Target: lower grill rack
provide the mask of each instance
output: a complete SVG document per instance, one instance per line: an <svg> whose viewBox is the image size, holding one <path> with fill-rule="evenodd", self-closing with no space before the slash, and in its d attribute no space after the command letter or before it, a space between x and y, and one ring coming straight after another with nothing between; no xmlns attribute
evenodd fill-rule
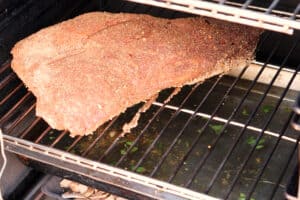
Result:
<svg viewBox="0 0 300 200"><path fill-rule="evenodd" d="M252 61L249 65L232 71L227 75L210 78L203 83L176 89L169 89L162 91L146 112L141 114L138 125L126 134L122 129L136 114L143 104L138 104L100 127L93 135L71 138L67 131L52 130L41 118L35 116L35 98L11 70L9 60L0 67L0 126L4 133L5 149L25 157L26 162L38 169L80 182L133 199L149 198L162 199L212 199L216 198L229 199L283 199L286 182L292 172L297 159L297 145L300 138L298 133L289 126L291 120L294 116L292 110L297 94L297 84L299 80L299 60L290 60L296 56L299 45L295 40L287 44L285 39L289 36L272 33L265 33L257 49L258 60L260 50L268 42L273 44L263 62ZM150 7L143 7L130 3L106 5L108 11L148 12L154 15L174 16L178 13ZM281 52L283 44L287 50L284 56L278 57L278 52ZM273 35L280 39L273 42ZM274 57L277 63L269 63ZM165 101L173 95L170 101Z"/></svg>
<svg viewBox="0 0 300 200"><path fill-rule="evenodd" d="M104 183L108 185L114 189L108 188L113 191L113 190L130 198L145 199L149 198L170 199L215 199L215 198L180 187L153 179L134 173L97 162L58 150L51 148L46 148L45 146L39 145L26 141L14 138L10 136L5 136L6 148L10 151L26 157L35 161L41 162L42 164L32 163L33 166L38 166L43 167L43 170L47 170L52 166L60 168L60 173L57 171L52 173L61 174L63 171L63 176L72 176L72 173L76 173L75 177L85 183L93 184L93 186L97 185L97 181L101 184L97 187L105 187L100 183ZM90 181L84 181L87 177ZM133 193L129 195L125 193L131 192Z"/></svg>

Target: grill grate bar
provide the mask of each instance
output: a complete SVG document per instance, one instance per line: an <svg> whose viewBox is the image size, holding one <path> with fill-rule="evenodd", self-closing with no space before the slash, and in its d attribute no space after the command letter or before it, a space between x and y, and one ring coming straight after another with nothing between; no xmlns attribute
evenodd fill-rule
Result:
<svg viewBox="0 0 300 200"><path fill-rule="evenodd" d="M66 150L68 152L69 152L77 145L75 144L79 144L77 143L85 136L77 136L76 138L72 143Z"/></svg>
<svg viewBox="0 0 300 200"><path fill-rule="evenodd" d="M295 20L296 19L296 15L299 13L300 9L300 3L299 3L294 11L292 17L291 15L290 19Z"/></svg>
<svg viewBox="0 0 300 200"><path fill-rule="evenodd" d="M113 142L111 144L106 150L98 159L98 161L102 161L109 153L109 151L110 153L112 149L117 145L120 140L120 139L124 137L124 135L123 130L121 134L119 134L119 136L115 138Z"/></svg>
<svg viewBox="0 0 300 200"><path fill-rule="evenodd" d="M261 75L272 57L275 53L279 47L280 42L277 42L275 46L267 59L267 60L260 70L251 84L247 91L243 96L240 102L236 108L231 114L228 119L228 120L224 126L223 127L219 136L211 143L211 147L210 151L205 154L199 163L198 163L190 177L190 182L189 180L186 184L186 186L188 186L192 183L192 179L194 179L198 173L199 171L203 166L206 160L207 160L211 153L224 131L230 123L230 122L244 102L257 81ZM204 131L208 126L212 119L212 116L207 123L205 125L202 130ZM214 114L216 114L219 108L216 108L214 112Z"/></svg>
<svg viewBox="0 0 300 200"><path fill-rule="evenodd" d="M7 85L8 85L10 81L16 78L15 74L13 73L11 73L7 76L6 76L4 80L0 82L0 89L2 89Z"/></svg>
<svg viewBox="0 0 300 200"><path fill-rule="evenodd" d="M280 137L278 137L274 146L272 149L271 153L270 153L268 158L265 162L262 169L261 170L257 178L252 186L250 190L247 198L249 199L253 193L263 173L271 159L282 137L284 133L287 129L289 127L290 121L294 115L293 112L291 112L289 117L285 124L281 130L280 133ZM277 102L282 102L283 99L295 78L297 74L300 69L300 65L298 65L298 66L285 89L282 95L280 100ZM263 134L263 131L262 132Z"/></svg>
<svg viewBox="0 0 300 200"><path fill-rule="evenodd" d="M5 70L9 68L11 63L9 59L8 61L7 61L3 64L1 66L0 70L0 74L4 72Z"/></svg>
<svg viewBox="0 0 300 200"><path fill-rule="evenodd" d="M19 83L19 85L12 90L9 94L4 97L6 98L4 98L0 101L0 105L4 104L4 102L5 102L21 88L24 86L23 83Z"/></svg>
<svg viewBox="0 0 300 200"><path fill-rule="evenodd" d="M68 132L69 131L64 130L66 131L62 131L59 135L53 142L50 146L50 147L54 147Z"/></svg>
<svg viewBox="0 0 300 200"><path fill-rule="evenodd" d="M170 184L157 180L124 170L113 167L68 153L42 145L10 136L4 134L4 138L7 149L13 152L45 164L55 165L65 171L74 171L83 178L87 178L98 182L102 182L109 185L114 189L117 187L122 188L129 194L122 194L135 199L141 199L141 197L148 199L156 198L161 199L167 198L170 199L192 199L197 200L201 199L210 200L215 200L216 198L184 188ZM94 173L86 173L91 171ZM129 181L131 184L127 185Z"/></svg>
<svg viewBox="0 0 300 200"><path fill-rule="evenodd" d="M117 161L116 166L119 166L121 163L132 149L138 142L144 134L146 130L147 130L150 125L159 114L160 113L161 113L167 104L167 103L170 99L169 97L168 99L164 101L164 102L151 118L148 122L144 127L140 133L135 139L132 143L132 144L125 152L123 156L122 154L122 157ZM172 93L170 96L170 97L173 96L174 93ZM177 91L174 90L173 92L175 91L177 94Z"/></svg>
<svg viewBox="0 0 300 200"><path fill-rule="evenodd" d="M263 130L260 128L258 128L254 126L247 126L243 123L241 123L237 121L230 120L225 118L218 117L216 116L214 117L210 114L199 112L197 112L196 115L208 119L212 118L212 120L224 123L228 123L227 122L231 125L242 128L245 127L249 130L260 133ZM264 133L271 136L276 137L280 137L280 134L276 132L266 130ZM289 142L296 143L296 141L298 140L288 136L282 136L282 139ZM182 109L181 112L186 113L192 115L194 112L194 110L184 109ZM173 110L177 110L178 108L178 107L170 105L166 104L168 105L165 105L165 108ZM152 104L160 107L164 106L163 105L163 104L158 102L155 102Z"/></svg>
<svg viewBox="0 0 300 200"><path fill-rule="evenodd" d="M159 168L165 160L168 155L174 146L178 141L178 140L182 135L184 132L184 131L190 122L196 115L198 111L203 105L204 104L208 97L212 92L221 80L221 76L220 75L216 81L215 81L213 85L198 105L194 111L194 112L189 118L186 122L183 127L178 133L176 137L174 138L172 142L164 153L161 157L161 158L155 166L150 175L152 177L153 177ZM177 171L176 169L175 171Z"/></svg>
<svg viewBox="0 0 300 200"><path fill-rule="evenodd" d="M247 0L242 6L241 8L243 9L247 9L247 7L254 1L252 0Z"/></svg>
<svg viewBox="0 0 300 200"><path fill-rule="evenodd" d="M150 152L159 139L163 134L165 130L176 117L180 112L180 111L185 103L197 88L199 87L200 83L197 83L199 84L194 85L192 89L184 99L181 103L178 110L176 110L167 122L159 133L156 137L152 142L143 155L136 164L133 168L134 171L136 171L136 170L147 156Z"/></svg>
<svg viewBox="0 0 300 200"><path fill-rule="evenodd" d="M278 4L280 0L274 0L266 11L265 13L268 14L270 14Z"/></svg>
<svg viewBox="0 0 300 200"><path fill-rule="evenodd" d="M216 173L215 172L215 176L212 178L207 190L208 193L209 191L212 187L212 186L215 181L217 177L221 171L225 164L225 163L228 159L232 153L236 144L237 144L243 133L243 132L239 135L239 136L234 145L233 145L228 153L225 157L225 158L220 165ZM248 121L250 121L253 117L255 112L256 111L252 112L251 116L250 116ZM228 197L229 193L228 191L227 195ZM262 99L260 102L260 103L262 102L263 98ZM234 188L232 187L230 191ZM244 131L246 129L241 130ZM275 80L274 78L276 77L272 78ZM267 93L266 91L265 95ZM255 107L258 108L258 107L259 106ZM255 141L258 142L258 141L259 140ZM242 165L243 167L245 166L243 165ZM271 86L270 84L269 87Z"/></svg>
<svg viewBox="0 0 300 200"><path fill-rule="evenodd" d="M22 113L22 115L11 124L8 129L5 130L8 135L12 130L14 128L30 113L35 107L35 103L31 105L28 110Z"/></svg>
<svg viewBox="0 0 300 200"><path fill-rule="evenodd" d="M188 0L184 1L180 0L170 0L166 1L150 0L127 0L130 1L165 8L171 9L184 12L193 14L206 16L224 20L257 27L269 30L286 33L287 34L292 34L295 29L300 29L299 23L291 18L286 18L294 14L291 12L287 12L283 10L277 10L273 9L279 4L279 0L273 0L270 6L266 5L258 7L259 6L249 6L247 2L246 3L226 2L226 0L216 1L202 1Z"/></svg>
<svg viewBox="0 0 300 200"><path fill-rule="evenodd" d="M34 142L37 143L39 143L46 135L51 129L51 128L49 125L39 136Z"/></svg>
<svg viewBox="0 0 300 200"><path fill-rule="evenodd" d="M2 31L6 26L10 24L14 17L15 17L21 13L23 12L31 6L29 5L32 5L34 1L33 0L29 0L31 1L28 1L20 7L14 10L11 15L7 16L2 22L1 20L0 27L0 31Z"/></svg>
<svg viewBox="0 0 300 200"><path fill-rule="evenodd" d="M28 126L24 132L18 137L23 138L31 131L31 130L34 126L38 124L42 119L39 117L38 117L32 122L33 123L29 125L31 126Z"/></svg>
<svg viewBox="0 0 300 200"><path fill-rule="evenodd" d="M290 124L290 120L292 119L293 115L293 113L291 112L288 118L288 119L282 128L280 132L280 136L277 139L275 144L272 149L267 159L263 165L263 167L261 168L259 173L255 181L250 188L248 195L245 197L249 200L253 193L256 187L264 172L265 171L268 164L270 162L273 155L280 142L282 138L282 137L289 126ZM274 193L276 191L275 189ZM277 188L276 186L275 188Z"/></svg>
<svg viewBox="0 0 300 200"><path fill-rule="evenodd" d="M265 13L267 11L267 7L261 7L253 5L249 5L254 2L254 0L250 0L250 3L248 4L247 8L243 9L243 5L249 1L249 0L248 0L244 3L239 3L231 1L226 3L225 5L227 5L232 6L236 8L240 8L244 10L251 10ZM282 10L272 10L272 12L268 15L266 14L267 16L274 15L282 16L287 18L291 16L292 16L295 11L295 9L293 9L293 12L290 12ZM297 19L299 19L300 17L299 15L296 15ZM218 0L214 0L216 1ZM295 7L296 9L296 6Z"/></svg>
<svg viewBox="0 0 300 200"><path fill-rule="evenodd" d="M269 199L271 200L274 199L275 193L276 195L276 190L280 184L284 176L286 171L284 170L282 170L282 171L279 176L278 180L277 180L273 189L271 193L270 193L271 195ZM283 168L284 169L287 169L288 167L288 166L292 160L293 157L296 151L300 141L300 134L297 139L297 142L295 143L291 152L292 152L289 157Z"/></svg>
<svg viewBox="0 0 300 200"><path fill-rule="evenodd" d="M173 174L169 177L168 182L172 182L179 170L182 166L199 141L199 140L202 135L204 130L207 125L214 117L217 111L221 106L222 104L225 100L228 95L237 83L241 78L242 76L245 72L247 68L247 66L243 68L243 69L239 75L234 81L227 91L226 92L222 99L216 108L214 113L211 115L209 119L206 123L201 129L201 133L199 134L198 135L193 142L185 155L179 164L176 168ZM194 112L192 116L196 114L197 110L196 112ZM183 131L184 129L180 130ZM187 125L186 123L185 126Z"/></svg>
<svg viewBox="0 0 300 200"><path fill-rule="evenodd" d="M43 2L30 0L25 3L22 7L17 9L17 10L12 12L9 16L4 19L0 25L0 31L5 30L6 27L15 21L18 21L17 27L24 27L28 24L35 21L39 21L35 19L37 19L41 17L47 13L53 8L57 8L57 2L49 1ZM11 45L10 47L6 47L7 50L11 48ZM26 14L26 12L30 12L30 15ZM21 19L13 19L18 17ZM72 9L69 9L65 12L67 12ZM27 17L22 17L22 16L26 16ZM18 37L20 36L16 36L14 37Z"/></svg>
<svg viewBox="0 0 300 200"><path fill-rule="evenodd" d="M219 3L219 4L223 5L227 0L220 0Z"/></svg>
<svg viewBox="0 0 300 200"><path fill-rule="evenodd" d="M263 130L259 136L256 140L249 154L247 155L245 160L243 161L242 166L238 171L238 172L233 181L233 183L230 187L226 193L225 199L228 199L229 196L237 181L240 176L241 173L245 167L254 151L259 141L262 137L264 133L264 132L270 123L279 107L285 94L287 93L288 89L289 88L286 88L280 98L277 102L275 108L267 120L263 128ZM296 47L297 47L299 40L298 41L294 43L294 44L284 59L280 67L276 73L273 77L265 93L261 98L258 104L258 105L252 113L254 115L249 118L249 123L247 120L247 124L246 127L251 122L254 116L257 112L259 107L262 103L266 96L266 95L270 90L272 86L279 74L281 70ZM240 133L240 135L243 135L246 129L247 128L243 128Z"/></svg>
<svg viewBox="0 0 300 200"><path fill-rule="evenodd" d="M94 146L103 136L106 131L112 126L117 119L119 117L114 117L116 118L113 118L105 128L97 137L87 148L82 154L82 156L86 156L89 152Z"/></svg>
<svg viewBox="0 0 300 200"><path fill-rule="evenodd" d="M28 92L12 107L7 113L4 114L0 120L0 124L4 123L2 122L6 120L7 120L8 117L12 115L12 113L14 113L20 105L21 104L27 100L29 97L30 99L31 94L32 93Z"/></svg>

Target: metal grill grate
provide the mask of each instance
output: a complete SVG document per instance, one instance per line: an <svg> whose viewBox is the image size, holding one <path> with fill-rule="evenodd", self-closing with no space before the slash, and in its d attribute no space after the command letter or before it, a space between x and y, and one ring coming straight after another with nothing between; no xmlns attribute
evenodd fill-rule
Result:
<svg viewBox="0 0 300 200"><path fill-rule="evenodd" d="M206 16L229 21L248 25L258 27L269 30L292 34L294 29L300 29L299 17L298 13L300 9L300 4L295 1L286 1L274 0L270 1L240 0L235 0L231 1L225 0L128 0L134 2L156 6L180 11L195 14Z"/></svg>
<svg viewBox="0 0 300 200"><path fill-rule="evenodd" d="M299 135L288 126L293 115L291 109L296 97L297 91L289 89L299 80L299 66L294 70L286 70L289 58L298 53L294 50L300 45L295 40L288 45L288 51L277 67L272 67L269 63L282 46L287 36L280 35L280 40L274 43L272 49L269 53L265 62L260 65L255 62L234 72L238 76L233 77L229 76L215 77L200 84L184 87L168 102L164 101L173 93L173 89L168 89L161 92L158 98L142 116L137 127L128 134L122 133L122 126L134 116L141 104L131 108L124 113L103 125L91 136L70 138L67 132L52 130L42 119L35 116L35 99L12 71L8 62L2 65L0 69L0 126L5 134L6 149L19 154L52 166L53 170L61 168L72 174L79 174L89 179L99 181L153 198L167 198L174 199L179 198L195 199L208 198L200 193L205 193L211 196L227 199L236 199L242 196L246 198L265 199L282 198L287 175L292 172ZM153 15L172 17L180 16L181 13L130 3L123 3L117 4L106 4L106 10L117 12L121 11L132 12L147 12ZM276 34L267 32L262 38L257 51ZM251 74L251 81L244 79ZM269 75L269 79L261 78ZM273 72L270 78L270 68ZM256 65L255 70L252 64Z"/></svg>

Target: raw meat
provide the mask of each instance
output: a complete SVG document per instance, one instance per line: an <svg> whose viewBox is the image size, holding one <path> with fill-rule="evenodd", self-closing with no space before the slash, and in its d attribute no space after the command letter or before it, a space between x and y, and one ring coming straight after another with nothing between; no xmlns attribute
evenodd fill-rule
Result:
<svg viewBox="0 0 300 200"><path fill-rule="evenodd" d="M88 134L95 130L98 126L124 111L130 106L150 98L164 88L175 87L180 87L185 84L191 84L227 71L232 67L243 65L250 59L257 43L261 30L253 28L207 18L195 17L169 20L141 14L114 14L103 12L94 12L81 15L75 18L41 30L16 44L12 51L13 56L12 68L37 98L36 114L46 120L52 128L61 130L66 129L70 131L72 136Z"/></svg>

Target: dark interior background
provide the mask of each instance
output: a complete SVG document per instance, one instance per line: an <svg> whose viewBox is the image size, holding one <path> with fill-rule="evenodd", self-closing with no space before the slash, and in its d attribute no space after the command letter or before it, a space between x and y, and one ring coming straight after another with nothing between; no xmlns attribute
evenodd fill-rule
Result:
<svg viewBox="0 0 300 200"><path fill-rule="evenodd" d="M277 4L275 8L282 11L293 12L296 7L297 6L299 2L296 0L280 0ZM270 6L274 1L275 0L253 0L250 5L259 7L263 7L265 8ZM242 4L246 2L246 0L229 0L225 2L233 2L240 3ZM217 0L212 0L215 1Z"/></svg>

